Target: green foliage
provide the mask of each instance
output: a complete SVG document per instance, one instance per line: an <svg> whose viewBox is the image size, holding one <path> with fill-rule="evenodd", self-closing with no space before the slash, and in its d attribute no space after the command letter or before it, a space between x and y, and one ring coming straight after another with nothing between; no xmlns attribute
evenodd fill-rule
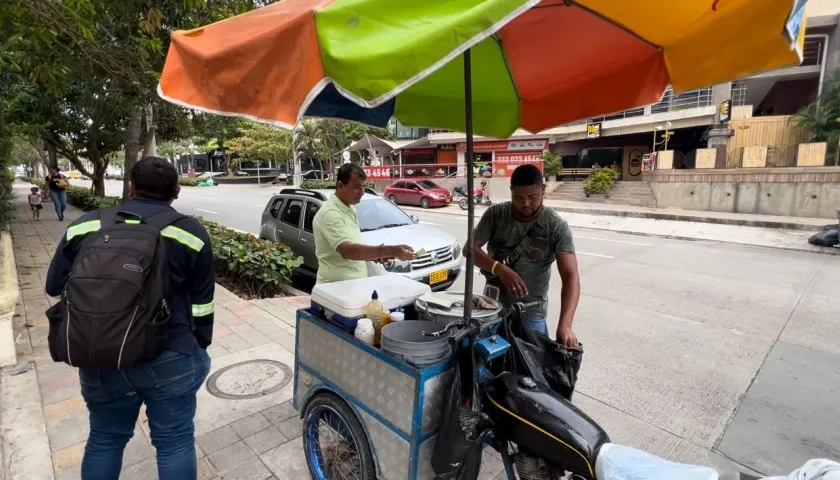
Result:
<svg viewBox="0 0 840 480"><path fill-rule="evenodd" d="M252 122L248 122L240 131L238 136L230 140L229 147L236 152L241 160L275 160L279 164L284 164L292 158L291 134L289 131L268 125Z"/></svg>
<svg viewBox="0 0 840 480"><path fill-rule="evenodd" d="M827 146L829 163L836 164L840 159L840 111L840 72L835 72L829 81L818 103L813 103L804 108L793 117L794 125L805 130L807 134L807 142L826 142Z"/></svg>
<svg viewBox="0 0 840 480"><path fill-rule="evenodd" d="M193 187L197 186L200 179L193 177L179 177L178 181L180 186L185 187Z"/></svg>
<svg viewBox="0 0 840 480"><path fill-rule="evenodd" d="M304 180L301 184L301 188L306 189L311 189L315 190L322 189L335 189L335 181L327 180ZM374 189L375 187L375 183L368 180L365 184L365 188Z"/></svg>
<svg viewBox="0 0 840 480"><path fill-rule="evenodd" d="M608 195L614 183L618 177L618 173L616 169L606 167L608 168L601 168L594 171L586 179L583 186L584 192L587 196L594 194L599 194Z"/></svg>
<svg viewBox="0 0 840 480"><path fill-rule="evenodd" d="M208 231L213 246L216 274L222 284L239 294L253 298L270 298L282 293L282 286L289 284L292 273L303 263L303 258L294 254L286 245L276 242L260 239L249 234L237 232L213 222L199 219Z"/></svg>
<svg viewBox="0 0 840 480"><path fill-rule="evenodd" d="M562 174L563 168L562 157L558 154L549 150L545 150L542 155L544 162L543 166L545 175L549 177L553 177Z"/></svg>

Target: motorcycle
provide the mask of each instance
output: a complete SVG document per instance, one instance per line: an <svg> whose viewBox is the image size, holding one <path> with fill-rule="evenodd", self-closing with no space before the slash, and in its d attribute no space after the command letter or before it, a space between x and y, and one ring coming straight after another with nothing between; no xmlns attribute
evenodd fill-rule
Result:
<svg viewBox="0 0 840 480"><path fill-rule="evenodd" d="M438 332L422 332L429 337L450 334L449 343L458 351L460 360L470 359L471 379L461 374L463 382L470 382L480 411L471 413L485 418L480 431L464 431L461 440L480 442L488 441L500 453L508 479L533 480L587 480L632 478L640 480L659 480L663 478L704 479L718 478L717 473L706 467L674 463L632 448L613 444L604 429L560 394L533 378L498 367L512 347L499 333L499 327L505 322L520 322L524 312L536 303L517 303L494 321L482 323L474 319L451 322ZM438 478L469 478L471 474L462 477L457 472L472 459L455 458L461 429L470 426L462 424L443 424L431 460ZM448 439L447 432L455 432Z"/></svg>
<svg viewBox="0 0 840 480"><path fill-rule="evenodd" d="M486 188L476 188L474 191L474 202L476 206L484 205L487 206L492 206L492 201L490 198ZM468 198L463 191L456 188L456 193L460 193L462 196L459 201L459 205L462 210L468 210Z"/></svg>

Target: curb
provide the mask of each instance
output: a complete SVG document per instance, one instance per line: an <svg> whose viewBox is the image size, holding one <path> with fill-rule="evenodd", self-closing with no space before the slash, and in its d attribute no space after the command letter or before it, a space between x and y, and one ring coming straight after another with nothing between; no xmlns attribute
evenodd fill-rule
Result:
<svg viewBox="0 0 840 480"><path fill-rule="evenodd" d="M642 218L658 220L676 221L702 223L774 229L798 230L805 231L818 231L823 227L796 222L787 222L763 220L731 219L690 215L677 213L622 211L575 207L547 206L559 212L600 216L611 216L633 218ZM419 211L442 215L459 216L465 216L465 213L449 212L411 207L399 207L405 210ZM826 224L831 223L831 219L825 219Z"/></svg>
<svg viewBox="0 0 840 480"><path fill-rule="evenodd" d="M0 237L0 367L15 365L17 361L17 355L14 337L13 320L15 309L20 296L13 242L11 232L1 232Z"/></svg>

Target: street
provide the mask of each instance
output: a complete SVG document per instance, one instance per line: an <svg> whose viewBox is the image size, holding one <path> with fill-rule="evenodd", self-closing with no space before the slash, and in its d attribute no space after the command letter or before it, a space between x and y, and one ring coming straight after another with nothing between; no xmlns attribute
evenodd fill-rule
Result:
<svg viewBox="0 0 840 480"><path fill-rule="evenodd" d="M761 473L789 472L812 457L840 458L840 408L835 398L840 387L840 303L834 299L840 289L840 257L702 241L695 242L573 228L581 277L582 295L574 326L586 352L574 403L602 423L614 438L633 439L634 446L688 462L715 463L726 457ZM184 188L174 206L185 214L199 215L239 230L258 233L260 215L267 200L279 187L221 186L212 188ZM466 239L466 218L437 210L405 209L419 216L421 222L455 235L463 245ZM552 333L559 317L560 280L556 270L552 277L548 323ZM108 194L119 190L119 182L108 182ZM451 290L463 289L463 273ZM484 281L477 275L475 289L480 292Z"/></svg>

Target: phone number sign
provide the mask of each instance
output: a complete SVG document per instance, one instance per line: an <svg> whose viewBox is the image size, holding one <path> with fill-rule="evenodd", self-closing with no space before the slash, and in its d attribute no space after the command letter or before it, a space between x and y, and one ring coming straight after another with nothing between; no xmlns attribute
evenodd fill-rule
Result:
<svg viewBox="0 0 840 480"><path fill-rule="evenodd" d="M362 167L366 175L368 180L386 180L391 179L391 167Z"/></svg>
<svg viewBox="0 0 840 480"><path fill-rule="evenodd" d="M542 171L543 165L542 151L538 152L526 152L506 153L496 152L493 165L493 175L499 177L510 177L515 169L521 165L530 164L534 165Z"/></svg>

